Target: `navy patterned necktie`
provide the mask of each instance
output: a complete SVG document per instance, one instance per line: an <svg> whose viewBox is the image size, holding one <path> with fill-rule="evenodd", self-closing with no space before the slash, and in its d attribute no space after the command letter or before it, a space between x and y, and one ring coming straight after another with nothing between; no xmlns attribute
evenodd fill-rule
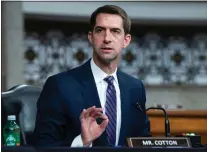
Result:
<svg viewBox="0 0 207 152"><path fill-rule="evenodd" d="M107 90L106 93L106 99L105 110L105 114L108 116L109 122L106 128L106 132L108 137L108 140L109 144L115 146L116 138L116 129L117 113L117 108L116 104L117 104L116 92L115 88L113 84L114 77L113 76L109 76L104 79L108 84Z"/></svg>

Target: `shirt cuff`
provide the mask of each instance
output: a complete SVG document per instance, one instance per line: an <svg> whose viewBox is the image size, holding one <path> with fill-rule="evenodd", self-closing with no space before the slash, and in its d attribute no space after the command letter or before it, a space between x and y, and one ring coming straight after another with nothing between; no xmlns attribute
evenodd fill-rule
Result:
<svg viewBox="0 0 207 152"><path fill-rule="evenodd" d="M88 145L83 145L82 138L81 139L81 134L79 135L75 138L74 139L71 145L71 147L92 147L92 143L91 143Z"/></svg>

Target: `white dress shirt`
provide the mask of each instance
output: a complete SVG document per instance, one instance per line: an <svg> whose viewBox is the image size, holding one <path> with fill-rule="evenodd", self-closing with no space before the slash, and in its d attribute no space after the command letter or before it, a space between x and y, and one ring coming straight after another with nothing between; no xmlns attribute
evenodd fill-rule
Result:
<svg viewBox="0 0 207 152"><path fill-rule="evenodd" d="M104 77L105 78L109 75L107 74L97 66L92 57L90 64L91 64L91 68L92 72L96 85L96 86L98 93L100 101L102 108L106 107L105 106L106 100L106 94L108 83L104 81ZM115 77L113 82L116 90L117 104L117 124L116 129L117 127L116 134L116 141L115 145L118 145L119 138L120 134L121 122L121 108L120 91L117 76L117 70L116 68L115 72L110 75L111 76ZM78 135L73 141L71 145L71 147L82 147L83 145L81 137L81 135ZM104 112L105 114L105 110L104 108Z"/></svg>

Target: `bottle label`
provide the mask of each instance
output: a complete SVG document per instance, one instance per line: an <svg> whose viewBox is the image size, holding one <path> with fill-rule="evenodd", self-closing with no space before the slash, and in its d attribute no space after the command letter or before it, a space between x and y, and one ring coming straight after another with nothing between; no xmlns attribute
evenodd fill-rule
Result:
<svg viewBox="0 0 207 152"><path fill-rule="evenodd" d="M5 146L16 146L16 140L14 136L12 135L8 135L5 140Z"/></svg>

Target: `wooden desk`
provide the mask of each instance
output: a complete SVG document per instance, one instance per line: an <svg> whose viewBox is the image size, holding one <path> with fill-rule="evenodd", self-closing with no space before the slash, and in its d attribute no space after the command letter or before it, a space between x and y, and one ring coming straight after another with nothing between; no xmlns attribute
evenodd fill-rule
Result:
<svg viewBox="0 0 207 152"><path fill-rule="evenodd" d="M174 136L183 133L194 133L198 135L201 135L201 140L202 144L207 144L207 110L175 110L173 111L167 111L170 123L171 135ZM165 132L164 125L164 116L163 112L156 110L150 110L146 113L149 117L151 126L151 130L152 136L165 136L164 130Z"/></svg>

